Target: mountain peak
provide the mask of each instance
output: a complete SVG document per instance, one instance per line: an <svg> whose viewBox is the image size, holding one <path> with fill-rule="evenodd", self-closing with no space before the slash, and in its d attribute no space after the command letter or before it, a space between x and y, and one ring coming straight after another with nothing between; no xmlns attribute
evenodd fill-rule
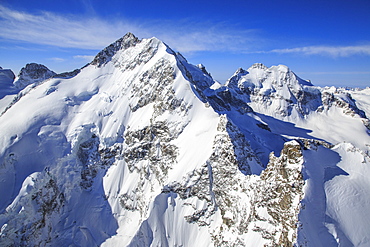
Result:
<svg viewBox="0 0 370 247"><path fill-rule="evenodd" d="M241 77L247 75L248 73L249 72L240 67L236 71L232 76L232 77L228 79L225 85L227 87L238 87L238 82Z"/></svg>
<svg viewBox="0 0 370 247"><path fill-rule="evenodd" d="M261 63L256 63L246 70L240 68L236 71L232 77L228 80L227 85L229 86L233 85L238 87L241 89L249 88L251 91L255 88L262 88L271 90L275 91L277 88L286 87L296 90L300 89L303 86L313 86L309 81L305 81L294 74L287 66L283 65L272 66L269 68Z"/></svg>
<svg viewBox="0 0 370 247"><path fill-rule="evenodd" d="M285 65L280 65L268 67L261 63L256 63L246 70L239 68L227 82L226 85L227 89L235 91L238 96L246 98L242 101L246 101L254 109L266 108L267 109L272 109L272 115L276 114L283 117L292 115L298 115L302 117L311 111L317 109L320 104L320 92L311 83L300 78ZM296 109L293 114L293 108Z"/></svg>
<svg viewBox="0 0 370 247"><path fill-rule="evenodd" d="M108 46L98 53L90 64L92 65L96 65L99 67L103 65L110 61L113 56L117 51L126 49L135 45L141 42L141 40L131 33L129 31L128 33L124 35L124 36Z"/></svg>
<svg viewBox="0 0 370 247"><path fill-rule="evenodd" d="M237 68L239 69L233 74L235 75L242 74L246 74L249 72L247 71L240 67L241 68Z"/></svg>
<svg viewBox="0 0 370 247"><path fill-rule="evenodd" d="M268 67L261 63L257 63L253 64L250 68L251 69L260 69L267 70L268 68Z"/></svg>
<svg viewBox="0 0 370 247"><path fill-rule="evenodd" d="M22 68L13 84L17 87L17 88L22 89L30 84L42 81L48 79L52 77L57 74L53 71L52 71L44 65L35 63L28 63L30 64L26 64L26 66Z"/></svg>
<svg viewBox="0 0 370 247"><path fill-rule="evenodd" d="M313 86L310 81L303 80L296 75L288 66L284 65L271 66L270 68L261 63L255 63L247 70L250 74L254 74L254 80L253 80L255 85L262 85L265 80L269 77L273 79L273 84L280 84L280 86L283 84L288 84L288 86L298 85L303 86Z"/></svg>

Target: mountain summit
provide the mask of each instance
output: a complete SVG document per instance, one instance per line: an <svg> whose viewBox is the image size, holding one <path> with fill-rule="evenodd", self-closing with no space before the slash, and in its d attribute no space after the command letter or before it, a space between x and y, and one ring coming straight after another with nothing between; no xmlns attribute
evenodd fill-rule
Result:
<svg viewBox="0 0 370 247"><path fill-rule="evenodd" d="M140 43L140 40L131 33L127 33L127 34L99 52L95 57L93 61L89 64L101 66L106 63L110 61L115 54L120 50L124 50L130 47L134 46L138 43Z"/></svg>
<svg viewBox="0 0 370 247"><path fill-rule="evenodd" d="M141 40L129 33L99 52L90 64L71 73L53 76L25 88L15 95L10 93L0 103L6 105L0 116L0 227L0 242L2 246L44 245L81 246L340 246L365 246L370 244L368 236L370 201L369 178L370 91L315 87L309 82L301 79L284 65L269 67L257 63L247 70L239 69L224 86L214 81L203 65L193 66L184 57L156 38ZM27 74L38 74L37 68Z"/></svg>
<svg viewBox="0 0 370 247"><path fill-rule="evenodd" d="M22 89L29 85L30 84L40 82L50 78L55 75L56 75L56 73L50 70L45 66L41 64L31 63L30 63L23 67L19 73L19 74L13 83L17 88Z"/></svg>

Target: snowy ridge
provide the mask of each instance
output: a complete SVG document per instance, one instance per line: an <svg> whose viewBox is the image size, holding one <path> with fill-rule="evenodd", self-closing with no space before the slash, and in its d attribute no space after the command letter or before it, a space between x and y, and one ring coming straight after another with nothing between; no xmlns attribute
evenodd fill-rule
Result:
<svg viewBox="0 0 370 247"><path fill-rule="evenodd" d="M80 69L63 75L55 75L25 88L0 116L0 175L0 242L2 246L22 245L103 246L365 246L370 244L367 232L370 222L366 213L370 210L369 149L369 119L370 93L368 89L354 90L315 87L309 82L302 80L286 67L281 65L269 68L257 63L247 70L239 69L224 86L214 81L203 65L193 66L184 57L156 38L140 40L130 33L99 52L92 62ZM5 105L5 97L0 102Z"/></svg>

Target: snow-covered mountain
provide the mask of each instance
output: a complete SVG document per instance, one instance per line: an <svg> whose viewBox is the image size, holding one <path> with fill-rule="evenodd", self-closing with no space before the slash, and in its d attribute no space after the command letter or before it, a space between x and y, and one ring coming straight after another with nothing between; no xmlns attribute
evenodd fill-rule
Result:
<svg viewBox="0 0 370 247"><path fill-rule="evenodd" d="M45 66L41 64L31 63L30 63L21 69L18 75L15 79L13 83L17 88L22 89L31 84L43 81L52 77L56 75L56 73L50 70Z"/></svg>
<svg viewBox="0 0 370 247"><path fill-rule="evenodd" d="M9 94L13 93L14 89L13 82L15 78L15 76L12 70L8 69L3 69L1 66L0 68L0 99Z"/></svg>
<svg viewBox="0 0 370 247"><path fill-rule="evenodd" d="M15 80L15 75L13 71L9 69L4 69L0 66L0 112L2 112L11 101L15 94L16 94L20 91L13 84L14 78Z"/></svg>
<svg viewBox="0 0 370 247"><path fill-rule="evenodd" d="M12 70L8 69L3 69L1 66L0 69L0 82L2 86L5 85L12 84L15 78L15 76ZM3 91L3 86L2 89L1 87L2 91Z"/></svg>
<svg viewBox="0 0 370 247"><path fill-rule="evenodd" d="M203 65L193 66L184 57L156 38L141 40L129 33L100 52L90 64L72 72L52 76L26 87L8 101L0 116L0 240L1 246L48 245L77 246L364 246L370 245L370 179L369 138L370 89L357 90L315 87L310 82L302 80L286 67L281 65L269 68L257 63L247 70L238 69L224 86L214 81Z"/></svg>

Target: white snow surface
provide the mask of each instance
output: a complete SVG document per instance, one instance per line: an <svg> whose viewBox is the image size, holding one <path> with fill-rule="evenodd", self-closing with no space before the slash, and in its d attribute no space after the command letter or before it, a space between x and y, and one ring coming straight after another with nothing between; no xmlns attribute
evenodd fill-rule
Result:
<svg viewBox="0 0 370 247"><path fill-rule="evenodd" d="M224 86L213 80L203 65L193 66L156 38L139 40L131 34L128 34L101 52L95 60L71 78L52 78L29 85L20 91L11 91L9 81L1 82L0 95L5 94L0 99L0 245L125 246L252 246L276 245L317 246L369 246L370 174L369 147L370 89L356 90L316 87L295 75L288 67L281 65L269 68L257 63L247 70L239 69Z"/></svg>
<svg viewBox="0 0 370 247"><path fill-rule="evenodd" d="M2 114L0 125L3 130L0 139L0 154L5 161L1 168L1 211L8 207L7 211L14 211L20 197L24 196L24 188L30 184L22 180L29 181L35 172L42 172L45 168L52 169L60 159L66 156L71 158L75 155L72 150L87 136L80 137L84 132L96 134L99 138L101 146L110 146L123 141L125 130L136 131L150 125L151 121L155 121L153 103L144 106L133 112L130 108L139 101L137 97L130 97L134 85L143 86L139 80L142 75L149 70L159 61L165 61L170 68L175 68L172 72L174 79L173 84L168 86L172 87L175 97L184 101L185 106L189 107L189 112L184 116L168 113L157 118L173 125L171 128L181 128L178 138L172 142L178 147L178 159L175 166L171 169L168 175L168 181L174 181L181 180L182 176L205 162L211 153L219 115L211 109L206 107L193 93L188 81L183 77L181 71L177 68L175 55L168 53L168 47L158 40L154 38L143 41L139 44L126 50L118 51L112 59L117 63L110 62L99 67L92 65L85 68L76 76L70 79L50 79L35 87L27 87L18 101ZM118 224L117 235L107 242L120 244L130 242L133 234L138 230L142 218L136 213L127 212L119 206L117 196L127 191L131 191L138 186L139 175L134 173L129 174L123 160L119 160L110 168L102 179L104 191L116 220ZM153 57L148 61L128 70L117 68L119 63L127 60L140 53L144 49L152 49ZM145 195L148 203L156 198L162 188L160 184L155 183ZM79 177L66 178L58 177L58 183L63 184L65 179L79 180ZM94 225L84 226L88 231ZM77 209L76 215L82 213L83 207L81 212ZM157 83L154 77L151 83ZM99 224L105 225L104 219L99 219L104 221Z"/></svg>

